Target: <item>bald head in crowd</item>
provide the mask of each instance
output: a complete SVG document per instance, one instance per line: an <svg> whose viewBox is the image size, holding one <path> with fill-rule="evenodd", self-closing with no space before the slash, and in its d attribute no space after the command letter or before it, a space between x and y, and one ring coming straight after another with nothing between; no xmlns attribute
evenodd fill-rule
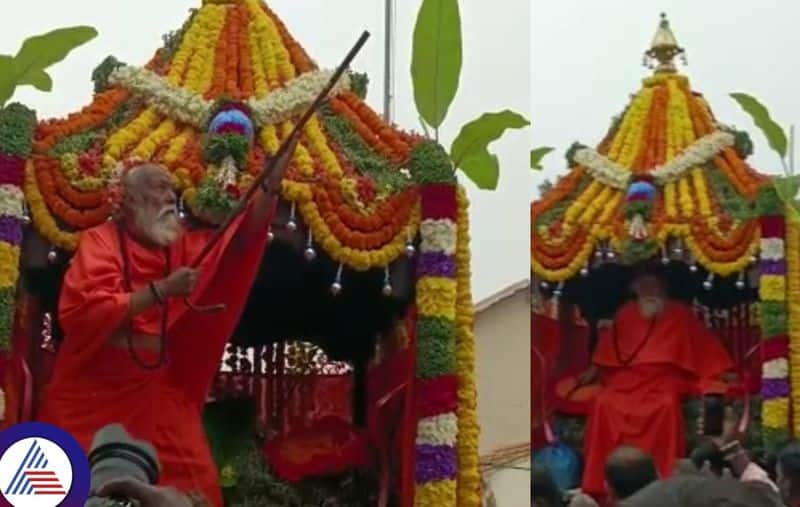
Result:
<svg viewBox="0 0 800 507"><path fill-rule="evenodd" d="M630 446L622 446L617 449L608 457L605 467L605 473L606 481L610 495L614 501L624 500L658 479L658 475L652 457L638 448Z"/></svg>

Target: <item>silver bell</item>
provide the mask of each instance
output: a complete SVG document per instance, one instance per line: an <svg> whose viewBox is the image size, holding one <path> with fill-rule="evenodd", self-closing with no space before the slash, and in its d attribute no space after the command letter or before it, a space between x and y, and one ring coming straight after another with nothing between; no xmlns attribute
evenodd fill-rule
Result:
<svg viewBox="0 0 800 507"><path fill-rule="evenodd" d="M696 264L692 263L689 267L690 272L694 273L698 271L698 268Z"/></svg>
<svg viewBox="0 0 800 507"><path fill-rule="evenodd" d="M411 257L412 257L416 254L416 250L415 246L411 243L407 243L404 249L404 251L405 255L410 258Z"/></svg>
<svg viewBox="0 0 800 507"><path fill-rule="evenodd" d="M312 261L316 258L317 254L313 247L307 247L304 252L304 256L307 261Z"/></svg>
<svg viewBox="0 0 800 507"><path fill-rule="evenodd" d="M393 288L391 284L387 282L383 285L382 290L382 294L387 297L388 297L392 296L393 292Z"/></svg>
<svg viewBox="0 0 800 507"><path fill-rule="evenodd" d="M296 221L294 219L291 219L287 222L286 227L290 232L295 232L298 228Z"/></svg>
<svg viewBox="0 0 800 507"><path fill-rule="evenodd" d="M736 288L740 290L746 289L745 288L746 285L744 279L740 279L736 281Z"/></svg>
<svg viewBox="0 0 800 507"><path fill-rule="evenodd" d="M713 284L712 280L708 279L703 282L703 286L705 290L709 291L713 288Z"/></svg>
<svg viewBox="0 0 800 507"><path fill-rule="evenodd" d="M342 289L342 285L341 283L337 281L332 284L330 288L331 293L335 296L336 296L341 293Z"/></svg>
<svg viewBox="0 0 800 507"><path fill-rule="evenodd" d="M57 262L58 258L58 253L55 249L51 249L47 254L47 258L50 263L54 263Z"/></svg>
<svg viewBox="0 0 800 507"><path fill-rule="evenodd" d="M589 270L587 267L583 267L580 271L580 275L583 277L588 277L589 275Z"/></svg>
<svg viewBox="0 0 800 507"><path fill-rule="evenodd" d="M609 250L606 254L606 258L611 260L615 259L616 255L614 251L613 250Z"/></svg>
<svg viewBox="0 0 800 507"><path fill-rule="evenodd" d="M545 281L544 281L540 283L540 285L541 289L546 291L547 290L549 289L549 284Z"/></svg>
<svg viewBox="0 0 800 507"><path fill-rule="evenodd" d="M268 242L272 242L273 241L275 237L273 231L270 229L267 236Z"/></svg>

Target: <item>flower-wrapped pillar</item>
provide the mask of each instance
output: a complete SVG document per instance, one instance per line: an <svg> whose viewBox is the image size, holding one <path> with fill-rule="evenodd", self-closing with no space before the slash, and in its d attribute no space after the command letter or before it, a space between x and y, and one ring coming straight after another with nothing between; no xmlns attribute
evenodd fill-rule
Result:
<svg viewBox="0 0 800 507"><path fill-rule="evenodd" d="M17 282L19 274L20 250L23 233L22 228L29 220L25 211L24 197L22 188L25 170L25 160L30 155L33 141L33 134L36 123L35 113L19 104L12 104L0 111L0 351L8 351L14 314Z"/></svg>
<svg viewBox="0 0 800 507"><path fill-rule="evenodd" d="M789 346L786 291L787 269L785 241L786 227L783 204L772 186L764 186L759 194L758 205L761 240L760 250L761 254L759 283L760 317L763 344L762 413L765 445L770 452L776 452L789 438Z"/></svg>
<svg viewBox="0 0 800 507"><path fill-rule="evenodd" d="M441 147L432 143L422 143L411 154L411 169L416 179L425 183L421 188L420 256L417 273L417 299L418 319L416 335L417 353L417 396L416 481L415 506L457 505L462 506L479 505L479 476L477 472L477 425L475 419L474 346L467 241L466 198L457 186L449 159Z"/></svg>

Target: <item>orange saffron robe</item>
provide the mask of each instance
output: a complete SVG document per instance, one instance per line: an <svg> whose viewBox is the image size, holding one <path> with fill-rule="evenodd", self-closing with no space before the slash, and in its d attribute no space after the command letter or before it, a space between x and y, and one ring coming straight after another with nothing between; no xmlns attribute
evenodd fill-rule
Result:
<svg viewBox="0 0 800 507"><path fill-rule="evenodd" d="M691 308L678 302L669 302L660 316L653 323L642 316L636 302L630 302L617 313L615 323L619 352L615 348L612 329L602 329L592 362L601 369L602 389L594 400L587 423L584 447L586 461L582 487L584 492L599 496L605 495L604 467L608 454L621 445L634 445L652 455L661 478L670 476L674 461L686 453L681 401L684 396L701 392L719 392L722 386L717 380L724 373L733 369L734 365L727 351L713 334L693 313Z"/></svg>
<svg viewBox="0 0 800 507"><path fill-rule="evenodd" d="M201 413L227 343L241 315L266 247L269 221L265 219L263 231L244 230L250 207L231 226L201 267L198 283L192 299L195 304L226 303L226 311L215 313L195 313L180 300L169 300L169 317L166 339L167 364L155 370L142 369L126 350L109 346L109 339L123 324L131 297L123 288L123 264L117 228L111 221L82 233L78 249L65 276L59 302L59 321L65 336L57 356L52 377L46 388L37 419L58 426L72 434L87 453L95 432L110 423L122 423L134 438L149 441L156 447L162 468L159 484L173 486L184 492L199 491L215 506L223 506L217 473L202 424ZM150 250L127 237L132 287L136 291L165 276L166 258L164 250ZM211 231L187 231L170 249L172 269L189 265L205 244ZM133 334L159 335L161 308L155 307L131 319ZM137 355L147 364L156 363L157 352L140 350Z"/></svg>

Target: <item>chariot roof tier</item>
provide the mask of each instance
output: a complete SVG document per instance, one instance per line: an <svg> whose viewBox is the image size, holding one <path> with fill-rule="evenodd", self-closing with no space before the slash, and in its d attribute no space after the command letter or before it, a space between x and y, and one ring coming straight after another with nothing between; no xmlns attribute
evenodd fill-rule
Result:
<svg viewBox="0 0 800 507"><path fill-rule="evenodd" d="M635 262L658 256L700 264L711 273L726 276L746 270L758 250L760 234L756 202L759 190L768 179L750 167L744 160L753 150L748 135L718 121L703 96L693 90L687 77L678 72L678 57L686 64L684 48L680 47L664 14L651 45L644 55L644 64L654 72L644 79L622 114L614 118L608 133L595 148L576 143L567 151L568 173L543 190L540 198L531 205L532 271L536 277L548 282L561 282L589 269L598 262Z"/></svg>

